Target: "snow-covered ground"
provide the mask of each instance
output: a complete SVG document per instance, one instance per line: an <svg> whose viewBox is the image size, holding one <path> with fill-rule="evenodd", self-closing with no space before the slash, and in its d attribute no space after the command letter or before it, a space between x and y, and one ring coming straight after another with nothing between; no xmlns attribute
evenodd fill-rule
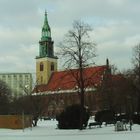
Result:
<svg viewBox="0 0 140 140"><path fill-rule="evenodd" d="M39 122L37 127L30 129L32 128L27 128L23 131L24 130L18 130L4 129L0 129L0 140L139 140L140 138L140 125L133 125L132 130L133 131L127 130L129 131L120 131L118 132L114 131L114 127L113 125L107 126L107 127L103 125L102 128L94 128L90 129L88 128L84 130L80 131L81 130L60 130L56 128L56 126L57 122L52 120L50 121L46 120L48 121L41 121Z"/></svg>

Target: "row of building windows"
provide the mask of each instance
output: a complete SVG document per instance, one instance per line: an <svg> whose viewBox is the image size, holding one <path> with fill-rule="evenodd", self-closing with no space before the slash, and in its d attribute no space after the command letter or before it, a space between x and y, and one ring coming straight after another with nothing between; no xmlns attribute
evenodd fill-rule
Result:
<svg viewBox="0 0 140 140"><path fill-rule="evenodd" d="M13 95L18 94L20 94L22 91L22 94L26 85L30 86L28 88L30 91L32 88L32 79L33 81L32 76L29 72L29 74L24 73L20 74L16 73L14 74L10 73L12 74L7 74L3 73L5 74L0 74L0 79L5 82L6 82L9 87L11 88L12 92Z"/></svg>
<svg viewBox="0 0 140 140"><path fill-rule="evenodd" d="M0 76L1 77L30 77L30 75L26 74L28 75L18 74L13 74L15 75L11 74L3 74L1 75Z"/></svg>

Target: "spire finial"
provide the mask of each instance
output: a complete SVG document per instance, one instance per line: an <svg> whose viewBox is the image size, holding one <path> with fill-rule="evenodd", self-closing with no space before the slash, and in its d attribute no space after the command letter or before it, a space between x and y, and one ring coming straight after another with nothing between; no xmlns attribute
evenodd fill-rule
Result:
<svg viewBox="0 0 140 140"><path fill-rule="evenodd" d="M50 27L48 23L47 15L47 11L45 10L44 24L42 28L42 38L49 38L47 37L51 38L51 31Z"/></svg>
<svg viewBox="0 0 140 140"><path fill-rule="evenodd" d="M47 11L45 9L45 16L47 16Z"/></svg>
<svg viewBox="0 0 140 140"><path fill-rule="evenodd" d="M48 25L47 13L46 9L45 11L45 17L44 24L46 24L47 23Z"/></svg>
<svg viewBox="0 0 140 140"><path fill-rule="evenodd" d="M109 66L109 59L107 57L106 61L106 65Z"/></svg>

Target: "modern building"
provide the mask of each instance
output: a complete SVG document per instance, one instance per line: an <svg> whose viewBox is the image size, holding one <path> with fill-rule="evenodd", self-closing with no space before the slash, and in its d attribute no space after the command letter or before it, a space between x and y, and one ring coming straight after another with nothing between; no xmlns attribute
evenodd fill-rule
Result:
<svg viewBox="0 0 140 140"><path fill-rule="evenodd" d="M10 88L12 92L12 95L18 97L22 95L29 94L31 93L32 89L32 74L30 73L0 73L0 80L4 81Z"/></svg>

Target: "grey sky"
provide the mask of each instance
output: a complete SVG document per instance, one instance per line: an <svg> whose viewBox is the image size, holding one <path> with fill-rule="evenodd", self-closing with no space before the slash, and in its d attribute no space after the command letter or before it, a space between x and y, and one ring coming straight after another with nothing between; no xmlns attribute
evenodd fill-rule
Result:
<svg viewBox="0 0 140 140"><path fill-rule="evenodd" d="M44 13L46 8L48 15L49 23L52 30L52 37L55 43L54 47L56 48L58 42L62 41L64 35L68 30L72 28L73 21L79 19L91 25L93 29L93 39L97 44L97 53L98 55L96 64L100 65L101 64L105 64L105 59L109 58L112 64L114 64L121 70L131 67L132 49L133 46L140 42L140 27L139 29L140 19L139 17L140 13L140 0L31 0L27 1L19 0L0 0L0 65L0 72L35 72L35 56L38 55L39 42L41 35L41 30L44 20Z"/></svg>

